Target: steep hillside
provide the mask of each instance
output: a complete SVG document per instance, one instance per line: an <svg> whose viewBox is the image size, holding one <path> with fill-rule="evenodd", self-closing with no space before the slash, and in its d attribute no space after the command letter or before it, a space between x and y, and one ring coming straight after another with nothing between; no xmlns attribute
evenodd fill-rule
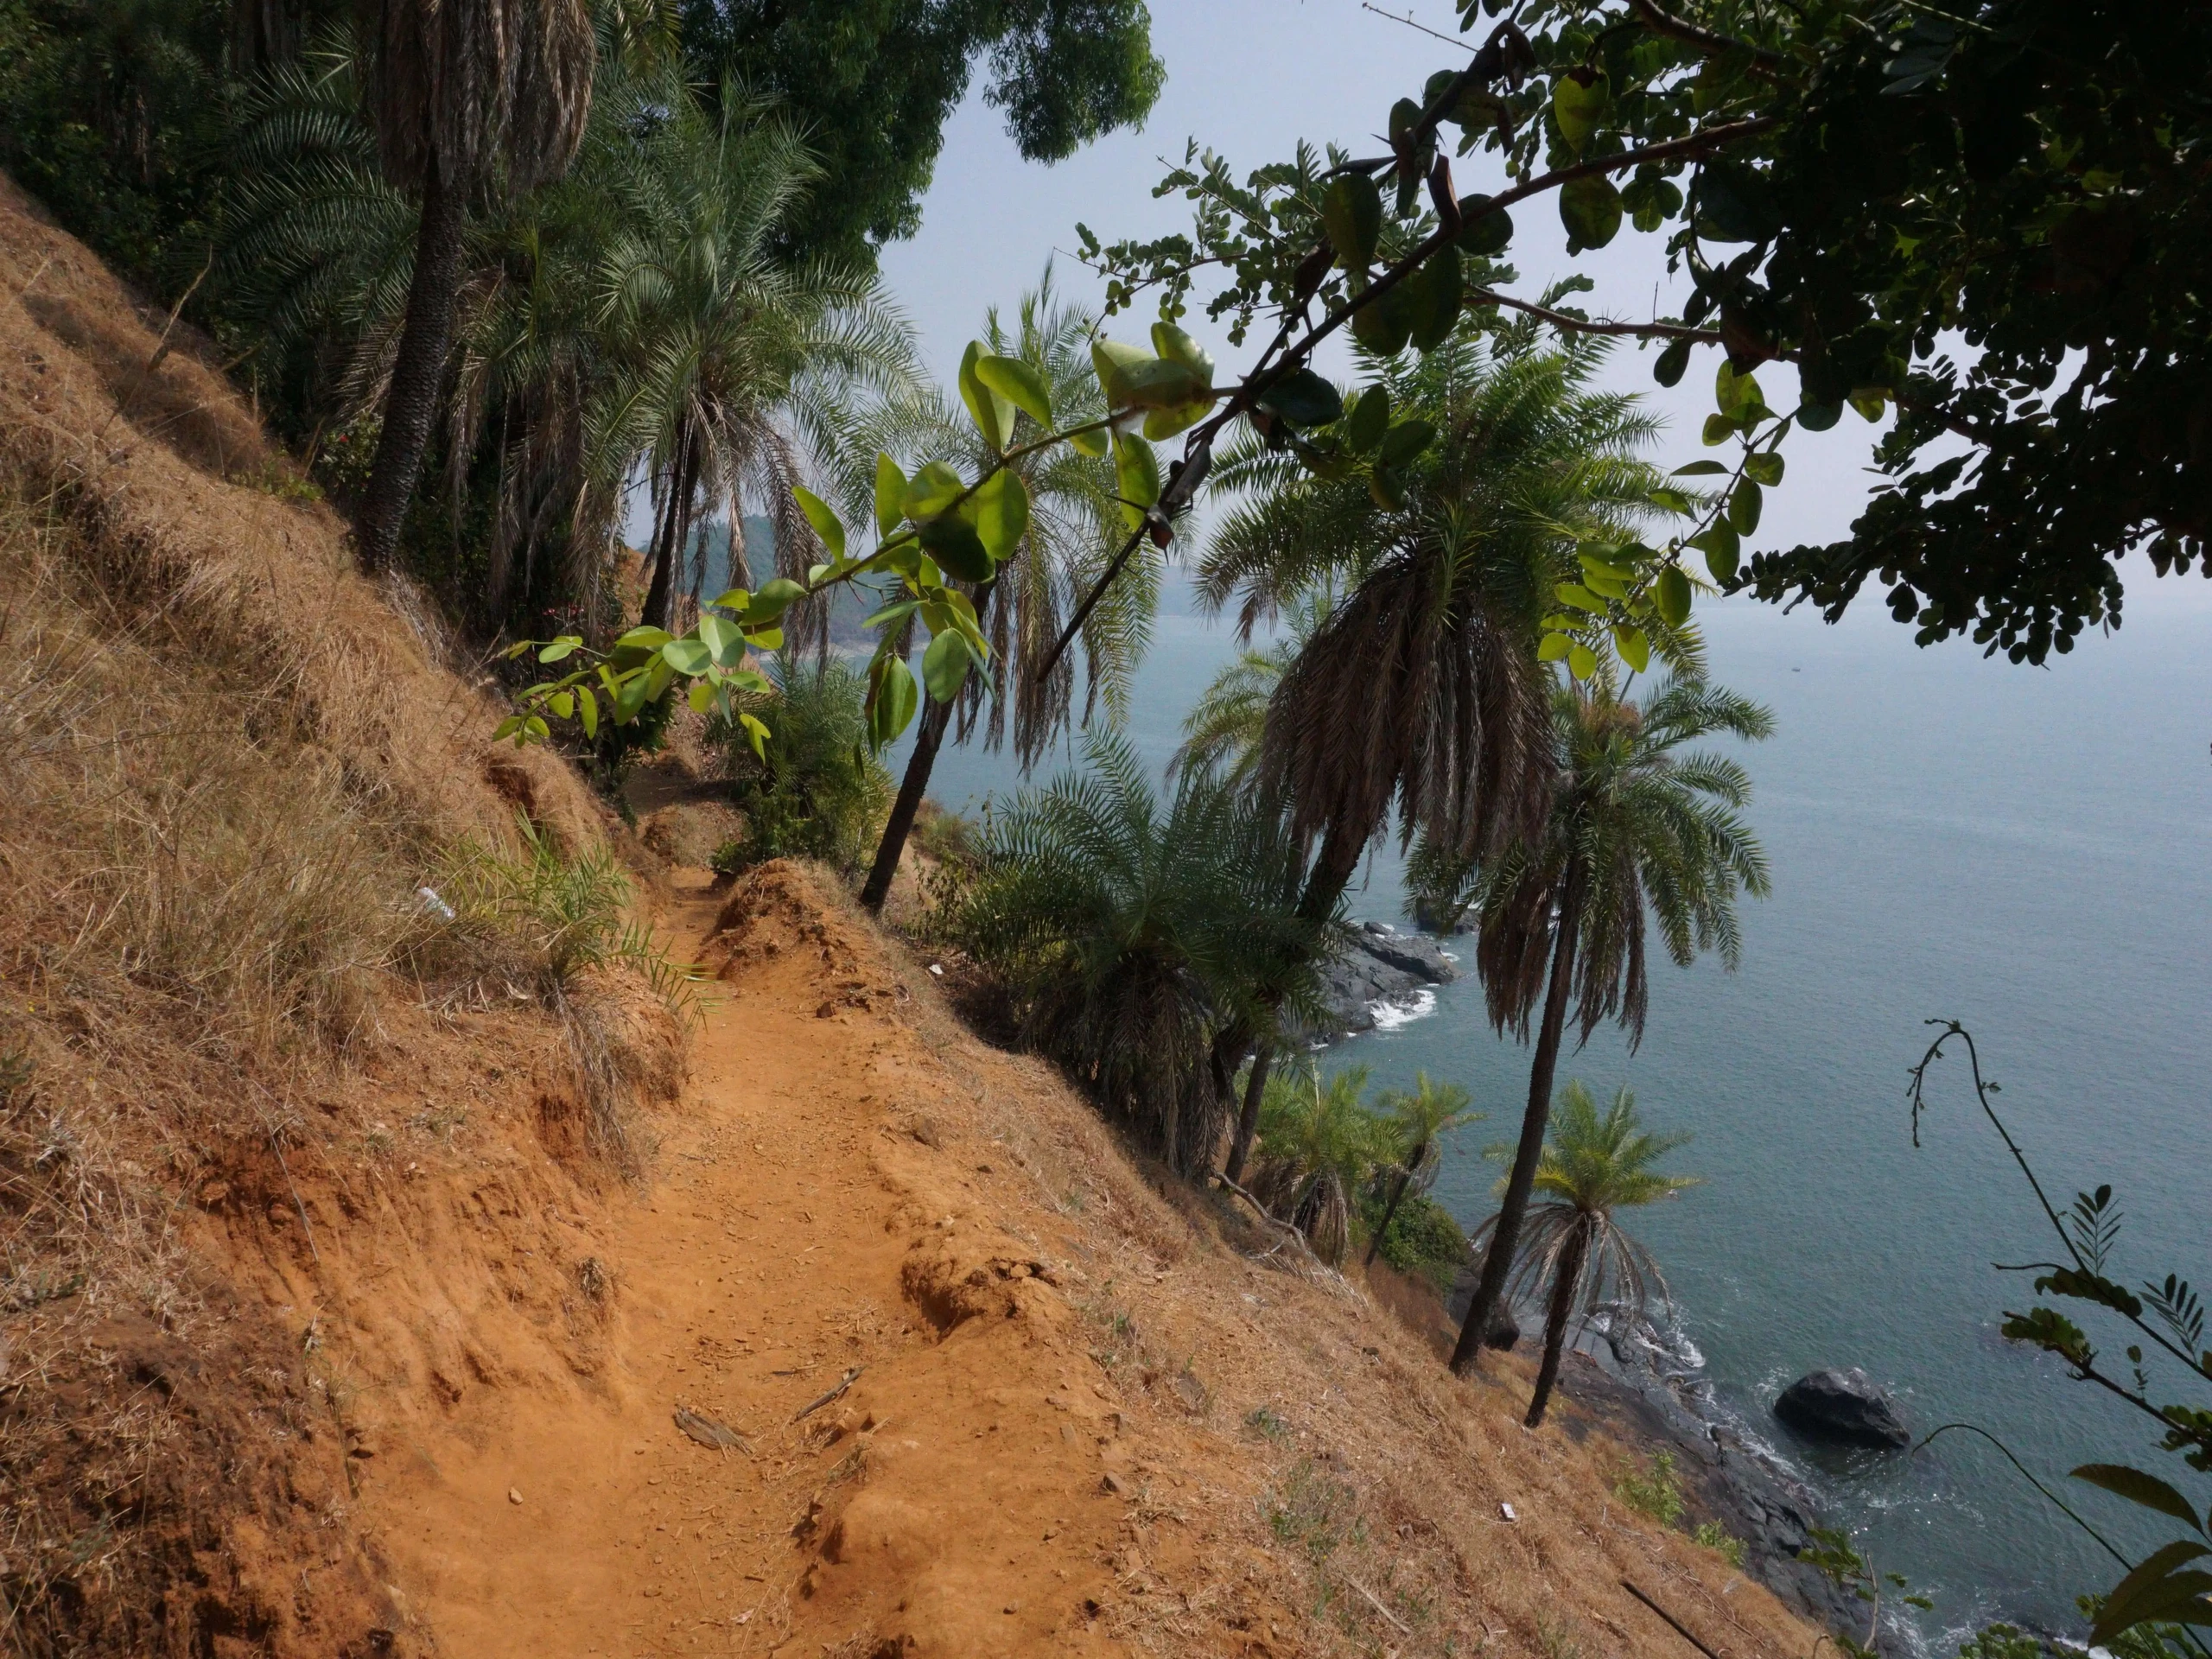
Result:
<svg viewBox="0 0 2212 1659"><path fill-rule="evenodd" d="M686 1027L645 983L607 968L553 976L522 939L443 925L417 886L461 887L518 859L516 809L576 868L605 870L605 817L557 761L485 747L496 712L454 667L422 607L354 576L337 519L304 494L194 340L136 302L16 195L0 190L0 1650L39 1655L1238 1654L1687 1655L1693 1649L1625 1588L1633 1582L1724 1659L1810 1653L1815 1636L1714 1554L1626 1512L1611 1488L1629 1452L1586 1421L1526 1433L1520 1369L1457 1382L1406 1321L1188 1189L1154 1178L1043 1065L982 1045L950 1018L928 972L809 871L779 863L722 890L682 869L647 886L665 936L709 973Z"/></svg>

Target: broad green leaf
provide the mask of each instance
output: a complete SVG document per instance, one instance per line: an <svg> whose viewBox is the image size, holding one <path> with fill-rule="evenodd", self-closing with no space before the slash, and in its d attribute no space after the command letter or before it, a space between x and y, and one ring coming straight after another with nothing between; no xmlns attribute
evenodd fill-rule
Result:
<svg viewBox="0 0 2212 1659"><path fill-rule="evenodd" d="M1402 351L1410 339L1415 309L1407 283L1402 281L1351 314L1351 330L1357 342L1376 357L1389 358Z"/></svg>
<svg viewBox="0 0 2212 1659"><path fill-rule="evenodd" d="M1679 383L1686 372L1693 342L1688 340L1679 339L1672 341L1662 350L1655 365L1654 372L1656 382L1663 386L1671 387Z"/></svg>
<svg viewBox="0 0 2212 1659"><path fill-rule="evenodd" d="M522 731L527 717L520 713L506 716L494 729L493 741L500 741Z"/></svg>
<svg viewBox="0 0 2212 1659"><path fill-rule="evenodd" d="M921 525L938 517L952 505L966 490L966 483L950 466L942 461L931 461L920 468L907 485L903 501L904 515Z"/></svg>
<svg viewBox="0 0 2212 1659"><path fill-rule="evenodd" d="M983 353L981 343L971 340L963 354L957 378L962 398L985 442L995 454L1004 451L1011 437L1014 424L1014 407L1011 400L994 391L979 378L976 365Z"/></svg>
<svg viewBox="0 0 2212 1659"><path fill-rule="evenodd" d="M970 658L966 640L957 630L948 629L934 636L923 657L923 683L931 697L941 703L949 703L957 697L967 676Z"/></svg>
<svg viewBox="0 0 2212 1659"><path fill-rule="evenodd" d="M1153 409L1188 404L1211 393L1211 388L1185 364L1154 355L1122 343L1103 339L1093 342L1093 361L1109 407L1117 410L1136 407Z"/></svg>
<svg viewBox="0 0 2212 1659"><path fill-rule="evenodd" d="M957 579L980 583L991 576L994 568L992 558L975 524L961 514L944 514L923 525L920 534L921 544L941 569Z"/></svg>
<svg viewBox="0 0 2212 1659"><path fill-rule="evenodd" d="M1630 583L1619 576L1592 569L1586 561L1583 585L1600 597L1624 601L1628 597Z"/></svg>
<svg viewBox="0 0 2212 1659"><path fill-rule="evenodd" d="M1725 355L1717 365L1715 385L1716 405L1721 414L1738 420L1749 410L1766 407L1763 394L1754 374L1748 372L1738 373Z"/></svg>
<svg viewBox="0 0 2212 1659"><path fill-rule="evenodd" d="M2168 1605L2177 1599L2184 1603L2202 1592L2199 1580L2212 1585L2212 1577L2200 1572L2183 1572L2184 1564L2211 1553L2202 1545L2177 1540L2152 1553L2121 1580L2107 1596L2088 1637L2091 1646L2103 1646L2113 1637L2151 1618L2181 1622ZM2186 1622L2206 1623L2202 1618Z"/></svg>
<svg viewBox="0 0 2212 1659"><path fill-rule="evenodd" d="M579 686L576 692L580 720L587 740L595 741L598 731L599 717L598 698L588 686Z"/></svg>
<svg viewBox="0 0 2212 1659"><path fill-rule="evenodd" d="M1817 432L1831 429L1840 420L1842 410L1841 403L1819 404L1808 401L1801 404L1796 416L1796 424L1806 431Z"/></svg>
<svg viewBox="0 0 2212 1659"><path fill-rule="evenodd" d="M1679 491L1663 486L1652 489L1648 493L1648 499L1653 505L1675 514L1687 515L1694 510L1691 498Z"/></svg>
<svg viewBox="0 0 2212 1659"><path fill-rule="evenodd" d="M785 638L783 631L779 628L767 628L757 631L748 635L748 642L758 650L772 652L782 648Z"/></svg>
<svg viewBox="0 0 2212 1659"><path fill-rule="evenodd" d="M715 688L703 678L693 681L687 690L687 700L694 714L704 715L715 700Z"/></svg>
<svg viewBox="0 0 2212 1659"><path fill-rule="evenodd" d="M1069 435L1069 442L1077 452L1087 457L1096 459L1103 458L1109 453L1110 440L1108 429L1103 427L1090 427L1075 431Z"/></svg>
<svg viewBox="0 0 2212 1659"><path fill-rule="evenodd" d="M1756 531L1761 515L1763 493L1759 485L1749 477L1745 477L1732 491L1726 506L1726 517L1729 524L1739 534L1747 535Z"/></svg>
<svg viewBox="0 0 2212 1659"><path fill-rule="evenodd" d="M734 666L742 659L746 648L745 637L741 628L711 612L702 612L698 625L698 634L713 663L720 666Z"/></svg>
<svg viewBox="0 0 2212 1659"><path fill-rule="evenodd" d="M626 632L615 641L617 649L657 650L673 638L667 631L655 626L639 626Z"/></svg>
<svg viewBox="0 0 2212 1659"><path fill-rule="evenodd" d="M1211 387L1215 368L1213 359L1192 337L1173 322L1160 321L1152 325L1151 336L1154 348L1161 358L1185 365L1205 386Z"/></svg>
<svg viewBox="0 0 2212 1659"><path fill-rule="evenodd" d="M918 699L916 683L906 663L894 655L879 656L871 675L872 684L869 707L871 734L878 748L886 747L904 731L913 717Z"/></svg>
<svg viewBox="0 0 2212 1659"><path fill-rule="evenodd" d="M1021 359L1001 355L983 355L977 359L975 367L977 378L994 393L1009 401L1048 432L1054 423L1048 383L1036 369Z"/></svg>
<svg viewBox="0 0 2212 1659"><path fill-rule="evenodd" d="M1426 353L1435 349L1450 337L1460 316L1464 289L1460 255L1457 248L1448 244L1433 254L1405 283L1412 292L1408 302L1413 319L1409 337L1414 346Z"/></svg>
<svg viewBox="0 0 2212 1659"><path fill-rule="evenodd" d="M1607 608L1604 601L1581 584L1570 582L1558 584L1554 590L1556 597L1562 602L1575 608L1590 613L1603 613Z"/></svg>
<svg viewBox="0 0 2212 1659"><path fill-rule="evenodd" d="M1371 454L1380 446L1389 429L1392 404L1387 389L1378 382L1358 394L1345 416L1343 435L1346 447L1355 454Z"/></svg>
<svg viewBox="0 0 2212 1659"><path fill-rule="evenodd" d="M1570 673L1578 680L1587 680L1597 671L1598 661L1595 652L1586 645L1578 641L1571 645L1567 658Z"/></svg>
<svg viewBox="0 0 2212 1659"><path fill-rule="evenodd" d="M1706 476L1726 474L1730 470L1724 465L1717 461L1708 460L1695 461L1675 469L1671 476Z"/></svg>
<svg viewBox="0 0 2212 1659"><path fill-rule="evenodd" d="M671 640L661 647L660 658L674 673L695 677L704 673L711 660L706 645L698 639L688 638Z"/></svg>
<svg viewBox="0 0 2212 1659"><path fill-rule="evenodd" d="M805 517L835 560L844 557L846 540L843 526L827 503L804 486L794 486L792 493Z"/></svg>
<svg viewBox="0 0 2212 1659"><path fill-rule="evenodd" d="M805 589L799 584L787 578L779 577L771 580L754 594L743 615L744 625L749 629L775 620L793 603L805 597Z"/></svg>
<svg viewBox="0 0 2212 1659"><path fill-rule="evenodd" d="M2180 1520L2200 1532L2203 1527L2192 1506L2177 1489L2158 1478L2123 1465L2093 1464L2078 1466L2070 1471L2072 1477L2092 1484L2139 1504Z"/></svg>
<svg viewBox="0 0 2212 1659"><path fill-rule="evenodd" d="M1745 471L1747 477L1762 486L1775 486L1782 484L1785 468L1784 459L1778 452L1764 450L1749 454L1745 460Z"/></svg>
<svg viewBox="0 0 2212 1659"><path fill-rule="evenodd" d="M742 588L729 588L709 602L709 608L728 610L741 614L751 603L752 595L748 590ZM817 566L813 568L827 571L830 566Z"/></svg>
<svg viewBox="0 0 2212 1659"><path fill-rule="evenodd" d="M1575 642L1565 632L1551 632L1544 634L1540 640L1536 653L1539 659L1544 661L1557 661L1566 658Z"/></svg>
<svg viewBox="0 0 2212 1659"><path fill-rule="evenodd" d="M1692 603L1692 590L1688 578L1679 568L1670 565L1660 573L1654 586L1654 597L1660 616L1669 627L1679 628L1688 620Z"/></svg>
<svg viewBox="0 0 2212 1659"><path fill-rule="evenodd" d="M1210 397L1188 403L1153 409L1147 413L1143 427L1143 435L1148 441L1160 442L1176 435L1205 417L1213 406L1214 399Z"/></svg>
<svg viewBox="0 0 2212 1659"><path fill-rule="evenodd" d="M765 748L771 734L765 723L751 713L741 711L739 718L758 758L765 760Z"/></svg>
<svg viewBox="0 0 2212 1659"><path fill-rule="evenodd" d="M1593 174L1570 181L1559 193L1560 219L1568 233L1568 253L1606 246L1618 232L1623 216L1621 196L1609 179Z"/></svg>
<svg viewBox="0 0 2212 1659"><path fill-rule="evenodd" d="M1555 82L1551 109L1562 137L1575 154L1582 154L1592 137L1611 119L1610 80L1603 73L1580 67L1561 74Z"/></svg>
<svg viewBox="0 0 2212 1659"><path fill-rule="evenodd" d="M1395 511L1404 505L1405 488L1403 480L1395 469L1378 459L1370 468L1368 482L1370 497L1377 505L1387 511Z"/></svg>
<svg viewBox="0 0 2212 1659"><path fill-rule="evenodd" d="M1740 544L1738 533L1725 519L1715 523L1690 543L1706 554L1707 567L1716 582L1725 586L1734 580L1740 563Z"/></svg>
<svg viewBox="0 0 2212 1659"><path fill-rule="evenodd" d="M1636 672L1642 673L1649 669L1650 653L1648 639L1641 628L1631 626L1616 626L1611 632L1616 648L1623 660Z"/></svg>
<svg viewBox="0 0 2212 1659"><path fill-rule="evenodd" d="M1278 381L1259 397L1257 404L1295 427L1310 428L1331 424L1343 416L1344 406L1338 392L1328 380L1310 368L1300 367Z"/></svg>
<svg viewBox="0 0 2212 1659"><path fill-rule="evenodd" d="M1702 428L1701 437L1705 447L1715 447L1728 441L1736 432L1735 422L1728 416L1716 414L1707 416Z"/></svg>
<svg viewBox="0 0 2212 1659"><path fill-rule="evenodd" d="M1673 182L1659 175L1656 169L1639 168L1636 179L1622 190L1624 203L1630 213L1632 225L1638 232L1648 232L1658 230L1666 220L1680 212L1683 205L1682 193Z"/></svg>
<svg viewBox="0 0 2212 1659"><path fill-rule="evenodd" d="M887 453L880 452L876 462L874 493L874 506L880 536L887 537L897 531L905 517L908 482L900 468Z"/></svg>
<svg viewBox="0 0 2212 1659"><path fill-rule="evenodd" d="M1493 256L1503 251L1510 242L1513 228L1510 213L1503 208L1491 208L1490 195L1474 194L1461 199L1459 205L1463 227L1455 241L1465 254L1480 257Z"/></svg>
<svg viewBox="0 0 2212 1659"><path fill-rule="evenodd" d="M530 739L543 741L550 738L550 726L541 716L531 715L525 718L522 728L523 734Z"/></svg>
<svg viewBox="0 0 2212 1659"><path fill-rule="evenodd" d="M1132 529L1144 521L1144 510L1155 505L1160 499L1161 486L1157 458L1149 443L1135 435L1116 435L1114 443L1117 492L1126 504L1122 509L1125 520Z"/></svg>
<svg viewBox="0 0 2212 1659"><path fill-rule="evenodd" d="M1423 453L1434 441L1437 433L1432 423L1418 419L1410 419L1390 426L1379 447L1378 456L1382 463L1389 466L1402 466Z"/></svg>
<svg viewBox="0 0 2212 1659"><path fill-rule="evenodd" d="M976 528L983 545L995 563L1001 563L1014 555L1030 522L1030 497L1024 481L1011 467L1002 467L980 487L974 499Z"/></svg>
<svg viewBox="0 0 2212 1659"><path fill-rule="evenodd" d="M582 643L581 638L574 636L563 636L553 640L539 652L537 660L542 664L550 664L563 660L574 652Z"/></svg>
<svg viewBox="0 0 2212 1659"><path fill-rule="evenodd" d="M1361 173L1347 173L1334 179L1323 196L1321 213L1324 226L1337 253L1339 265L1362 280L1374 256L1382 215L1381 195L1372 179Z"/></svg>
<svg viewBox="0 0 2212 1659"><path fill-rule="evenodd" d="M1848 397L1851 407L1870 423L1880 422L1886 408L1888 394L1885 388L1860 388L1853 391Z"/></svg>
<svg viewBox="0 0 2212 1659"><path fill-rule="evenodd" d="M865 619L862 623L863 628L876 629L897 622L912 614L920 607L922 601L908 599L883 607Z"/></svg>

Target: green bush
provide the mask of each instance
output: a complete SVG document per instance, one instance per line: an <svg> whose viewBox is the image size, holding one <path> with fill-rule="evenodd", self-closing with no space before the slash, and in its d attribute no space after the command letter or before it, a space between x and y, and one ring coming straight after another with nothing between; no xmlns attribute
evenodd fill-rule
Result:
<svg viewBox="0 0 2212 1659"><path fill-rule="evenodd" d="M776 690L751 709L771 730L761 753L756 753L741 727L718 718L709 728L709 739L724 749L747 822L745 835L718 849L711 863L719 873L730 874L778 857L797 856L820 860L849 877L872 855L888 808L893 785L870 742L865 708L866 680L838 658L813 667L779 658L771 671Z"/></svg>
<svg viewBox="0 0 2212 1659"><path fill-rule="evenodd" d="M1469 1244L1464 1231L1443 1205L1425 1195L1408 1195L1379 1241L1379 1254L1393 1268L1423 1278L1442 1294L1448 1294L1460 1270L1469 1259ZM1370 1238L1389 1195L1389 1178L1386 1178L1362 1196L1362 1221Z"/></svg>
<svg viewBox="0 0 2212 1659"><path fill-rule="evenodd" d="M1614 1483L1614 1494L1629 1507L1668 1527L1676 1526L1685 1511L1685 1499L1672 1452L1662 1450L1652 1455L1646 1472L1625 1471Z"/></svg>

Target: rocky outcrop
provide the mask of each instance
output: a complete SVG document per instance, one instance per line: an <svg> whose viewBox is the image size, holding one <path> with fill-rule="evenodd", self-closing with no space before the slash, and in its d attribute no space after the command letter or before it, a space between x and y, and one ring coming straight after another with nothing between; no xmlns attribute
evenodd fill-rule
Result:
<svg viewBox="0 0 2212 1659"><path fill-rule="evenodd" d="M1902 1448L1910 1444L1910 1435L1889 1394L1858 1368L1845 1371L1825 1370L1808 1375L1792 1384L1777 1397L1773 1408L1776 1418L1807 1437L1838 1443L1879 1448Z"/></svg>
<svg viewBox="0 0 2212 1659"><path fill-rule="evenodd" d="M1328 1041L1375 1028L1377 1007L1409 1007L1425 989L1458 978L1458 967L1434 940L1421 934L1402 932L1385 924L1370 921L1353 924L1341 950L1321 968L1322 997L1327 1016L1319 1036Z"/></svg>

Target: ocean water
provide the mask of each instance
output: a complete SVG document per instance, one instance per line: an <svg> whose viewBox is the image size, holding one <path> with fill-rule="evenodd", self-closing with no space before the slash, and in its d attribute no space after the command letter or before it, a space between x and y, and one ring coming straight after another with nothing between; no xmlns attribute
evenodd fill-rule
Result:
<svg viewBox="0 0 2212 1659"><path fill-rule="evenodd" d="M1813 1482L1880 1568L1904 1573L1936 1604L1917 1624L1928 1648L1994 1617L2071 1629L2074 1595L2112 1582L2111 1564L1976 1436L1955 1431L1917 1455L1832 1454L1799 1445L1770 1415L1774 1395L1808 1369L1859 1364L1895 1389L1916 1433L1956 1421L1984 1429L2126 1546L2161 1539L2140 1512L2064 1478L2080 1462L2126 1459L2190 1483L2128 1411L1999 1337L2003 1313L2026 1304L2029 1278L1992 1264L2049 1259L2055 1246L2025 1183L1974 1103L1962 1055L1939 1066L1916 1148L1904 1090L1935 1016L1956 1016L1973 1030L2006 1121L2056 1199L2109 1181L2126 1215L2116 1264L2125 1280L2208 1273L2206 1127L2212 1119L2212 998L2205 976L2212 893L2212 656L2202 649L2210 613L2158 594L2136 604L2125 628L2041 671L1985 661L1961 643L1922 652L1876 608L1839 626L1731 602L1707 619L1714 676L1773 707L1777 735L1743 752L1757 790L1749 816L1770 855L1775 896L1745 909L1743 968L1655 966L1648 1036L1635 1054L1610 1030L1563 1056L1560 1072L1605 1094L1625 1083L1652 1123L1695 1136L1673 1162L1706 1184L1631 1222L1668 1273L1684 1327L1724 1400ZM1465 1083L1489 1116L1451 1148L1436 1195L1470 1224L1486 1211L1499 1171L1481 1148L1515 1132L1527 1051L1490 1030L1471 978L1320 1059L1372 1066L1377 1085L1409 1082L1418 1070ZM1173 582L1128 728L1147 758L1164 762L1185 708L1234 646ZM941 758L933 794L956 808L1020 786L1009 761L967 749ZM1403 924L1397 860L1382 850L1351 896L1354 914Z"/></svg>

